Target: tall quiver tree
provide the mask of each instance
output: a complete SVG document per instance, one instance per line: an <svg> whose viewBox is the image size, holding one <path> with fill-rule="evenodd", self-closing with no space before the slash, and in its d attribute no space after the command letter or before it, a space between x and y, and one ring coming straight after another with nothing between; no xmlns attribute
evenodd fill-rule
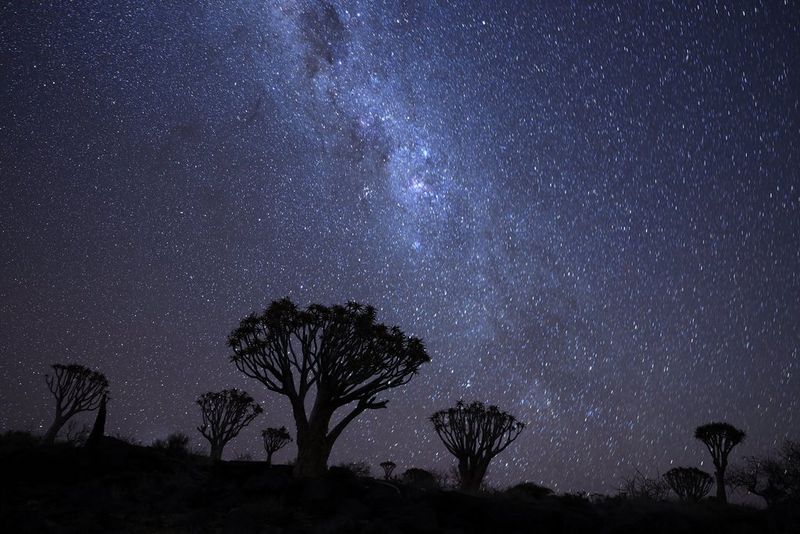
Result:
<svg viewBox="0 0 800 534"><path fill-rule="evenodd" d="M510 445L519 435L524 428L524 424L518 421L511 415L494 406L486 407L482 402L474 402L468 405L460 400L455 407L434 413L431 418L435 430L449 452L455 456L458 462L458 471L461 489L470 492L478 491L491 460Z"/></svg>
<svg viewBox="0 0 800 534"><path fill-rule="evenodd" d="M43 439L44 444L53 444L59 431L70 418L79 413L97 409L108 390L108 381L104 375L79 364L52 364L53 374L45 377L48 388L55 398L55 418Z"/></svg>
<svg viewBox="0 0 800 534"><path fill-rule="evenodd" d="M294 468L295 477L314 477L322 475L327 469L327 462L334 443L348 424L366 410L384 408L388 402L377 398L383 391L405 385L429 358L421 340L404 334L399 328L376 323L374 308L351 302L343 306L311 305L303 311L287 298L273 302L262 314L247 316L231 334L228 341L233 350L232 361L245 375L257 379L270 390L288 397L296 425L296 438L298 453ZM347 410L331 429L332 418L341 407Z"/></svg>
<svg viewBox="0 0 800 534"><path fill-rule="evenodd" d="M104 393L102 397L94 424L86 444L87 448L96 448L102 440L105 434L105 427L107 415L107 406L108 394Z"/></svg>
<svg viewBox="0 0 800 534"><path fill-rule="evenodd" d="M292 439L286 427L282 427L278 428L268 428L262 431L262 435L266 457L266 465L271 467L273 454L287 445Z"/></svg>
<svg viewBox="0 0 800 534"><path fill-rule="evenodd" d="M256 404L251 396L245 392L234 388L217 392L208 392L200 396L197 401L202 413L202 423L197 429L209 442L211 447L210 456L213 462L217 462L221 460L224 447L230 441L257 416L263 411L260 405Z"/></svg>
<svg viewBox="0 0 800 534"><path fill-rule="evenodd" d="M715 468L716 490L717 499L723 502L727 502L727 497L725 485L725 473L728 463L728 457L732 449L746 438L745 432L725 422L714 422L699 426L695 429L695 437L704 443L709 451Z"/></svg>

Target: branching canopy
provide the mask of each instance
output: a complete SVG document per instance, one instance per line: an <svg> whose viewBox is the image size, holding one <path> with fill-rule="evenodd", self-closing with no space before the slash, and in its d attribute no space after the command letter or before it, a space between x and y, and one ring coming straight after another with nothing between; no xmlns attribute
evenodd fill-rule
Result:
<svg viewBox="0 0 800 534"><path fill-rule="evenodd" d="M717 468L726 464L728 455L733 448L744 440L746 436L745 432L727 423L721 422L714 422L697 427L695 433L695 437L703 442L711 453L714 464Z"/></svg>
<svg viewBox="0 0 800 534"><path fill-rule="evenodd" d="M468 405L460 400L455 407L437 412L431 417L435 430L442 440L449 452L458 458L482 458L491 459L510 445L519 435L524 428L524 423L518 421L511 415L494 406L486 407L482 402L474 402Z"/></svg>
<svg viewBox="0 0 800 534"><path fill-rule="evenodd" d="M668 485L678 496L682 500L687 500L698 501L707 495L710 490L713 483L713 478L707 473L699 469L692 467L676 467L668 471L664 474L664 478Z"/></svg>
<svg viewBox="0 0 800 534"><path fill-rule="evenodd" d="M288 444L292 439L286 427L282 427L278 428L268 428L262 431L262 435L264 442L264 448L269 453L273 453L279 450Z"/></svg>
<svg viewBox="0 0 800 534"><path fill-rule="evenodd" d="M379 464L384 471L385 479L390 479L392 474L396 467L396 463L392 461L384 461Z"/></svg>
<svg viewBox="0 0 800 534"><path fill-rule="evenodd" d="M56 399L56 413L67 419L80 412L89 411L97 409L104 395L107 395L109 385L105 375L78 364L63 365L59 364L52 364L54 374L45 377L49 389Z"/></svg>
<svg viewBox="0 0 800 534"><path fill-rule="evenodd" d="M208 392L200 396L197 401L202 413L202 424L196 429L213 444L224 445L232 439L256 417L263 411L260 405L256 404L251 396L245 392L234 388L217 392Z"/></svg>
<svg viewBox="0 0 800 534"><path fill-rule="evenodd" d="M348 423L365 410L385 407L387 401L376 399L381 392L405 384L429 358L421 340L406 335L397 327L390 328L375 322L375 308L351 302L343 306L312 305L304 310L298 308L288 298L273 302L261 315L250 315L230 334L228 341L233 350L232 361L244 374L260 381L270 390L287 396L292 404L299 433L309 426L303 402L311 389L316 387L318 404L331 412L352 402L358 403L330 432L328 439L332 442Z"/></svg>
<svg viewBox="0 0 800 534"><path fill-rule="evenodd" d="M744 463L733 470L728 479L731 486L743 488L750 493L763 497L769 507L778 502L790 500L800 501L800 443L788 439L783 446L779 455L772 457L746 457Z"/></svg>

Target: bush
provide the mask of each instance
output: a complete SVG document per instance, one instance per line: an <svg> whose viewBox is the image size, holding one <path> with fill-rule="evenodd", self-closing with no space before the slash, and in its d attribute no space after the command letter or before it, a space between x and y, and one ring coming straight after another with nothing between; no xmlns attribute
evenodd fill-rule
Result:
<svg viewBox="0 0 800 534"><path fill-rule="evenodd" d="M137 446L142 446L142 442L133 436L120 433L113 434L114 439L120 442L122 442L128 445Z"/></svg>
<svg viewBox="0 0 800 534"><path fill-rule="evenodd" d="M21 431L6 431L0 435L0 456L21 450L30 449L36 447L39 443L39 438L29 432Z"/></svg>
<svg viewBox="0 0 800 534"><path fill-rule="evenodd" d="M508 496L525 500L538 500L553 494L553 490L549 488L530 482L524 482L508 488L505 492Z"/></svg>
<svg viewBox="0 0 800 534"><path fill-rule="evenodd" d="M638 471L633 475L623 480L622 484L618 490L618 496L623 498L645 500L661 501L666 499L669 491L669 487L661 477L653 478L649 478Z"/></svg>
<svg viewBox="0 0 800 534"><path fill-rule="evenodd" d="M79 425L74 419L69 421L65 428L64 437L64 441L72 446L79 447L85 445L91 431L90 427L85 424Z"/></svg>
<svg viewBox="0 0 800 534"><path fill-rule="evenodd" d="M421 489L439 489L439 484L436 476L429 471L419 468L410 468L403 473L402 480L407 485Z"/></svg>
<svg viewBox="0 0 800 534"><path fill-rule="evenodd" d="M189 437L185 434L181 432L176 432L171 434L164 440L155 440L151 447L162 450L173 456L185 456L189 454Z"/></svg>
<svg viewBox="0 0 800 534"><path fill-rule="evenodd" d="M336 466L339 469L343 470L348 471L352 474L357 477L371 477L371 469L368 463L361 461L356 462L349 462L341 463Z"/></svg>

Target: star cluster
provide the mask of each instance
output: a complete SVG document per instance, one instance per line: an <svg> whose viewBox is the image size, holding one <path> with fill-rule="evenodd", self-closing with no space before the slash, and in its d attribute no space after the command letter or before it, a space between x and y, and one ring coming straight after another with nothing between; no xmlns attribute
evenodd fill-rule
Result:
<svg viewBox="0 0 800 534"><path fill-rule="evenodd" d="M52 411L42 375L53 362L80 361L107 374L112 388L108 427L147 443L181 429L200 446L196 397L206 391L236 386L248 390L267 412L225 452L261 456L257 427L292 425L286 402L234 370L224 339L244 315L286 295L301 305L355 300L376 306L381 320L424 338L433 359L409 385L390 393L389 408L363 415L337 441L332 462L359 460L447 470L452 463L427 417L460 399L493 402L528 424L520 439L490 467L489 483L503 485L528 480L565 490L611 491L636 469L651 475L677 465L707 465L704 448L691 437L695 425L725 419L749 432L740 454L766 453L787 438L800 439L800 170L800 7L795 1L734 4L715 2L610 3L249 1L223 3L90 2L60 6L17 2L0 7L0 322L0 427L43 431Z"/></svg>

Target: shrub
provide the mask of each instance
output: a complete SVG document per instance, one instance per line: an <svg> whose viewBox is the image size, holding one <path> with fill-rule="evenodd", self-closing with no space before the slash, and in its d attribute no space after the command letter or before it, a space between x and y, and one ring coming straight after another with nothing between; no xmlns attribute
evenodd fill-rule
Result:
<svg viewBox="0 0 800 534"><path fill-rule="evenodd" d="M357 477L371 477L371 469L368 463L361 461L355 462L347 462L338 464L336 468L348 471Z"/></svg>
<svg viewBox="0 0 800 534"><path fill-rule="evenodd" d="M618 496L629 499L652 500L657 501L664 500L669 492L669 488L665 481L660 478L648 478L638 471L634 475L624 479L618 490Z"/></svg>
<svg viewBox="0 0 800 534"><path fill-rule="evenodd" d="M402 480L407 485L421 489L439 489L439 484L435 475L429 471L419 468L410 468L403 473Z"/></svg>
<svg viewBox="0 0 800 534"><path fill-rule="evenodd" d="M175 432L167 436L166 440L157 440L153 442L153 448L164 450L164 451L173 456L185 456L189 454L189 436L182 432Z"/></svg>
<svg viewBox="0 0 800 534"><path fill-rule="evenodd" d="M524 482L511 487L505 491L506 495L516 498L527 500L534 500L541 499L550 495L553 494L553 490L549 488L530 482Z"/></svg>
<svg viewBox="0 0 800 534"><path fill-rule="evenodd" d="M36 447L39 443L40 439L29 432L23 431L6 431L0 435L0 456L21 450L30 449Z"/></svg>

